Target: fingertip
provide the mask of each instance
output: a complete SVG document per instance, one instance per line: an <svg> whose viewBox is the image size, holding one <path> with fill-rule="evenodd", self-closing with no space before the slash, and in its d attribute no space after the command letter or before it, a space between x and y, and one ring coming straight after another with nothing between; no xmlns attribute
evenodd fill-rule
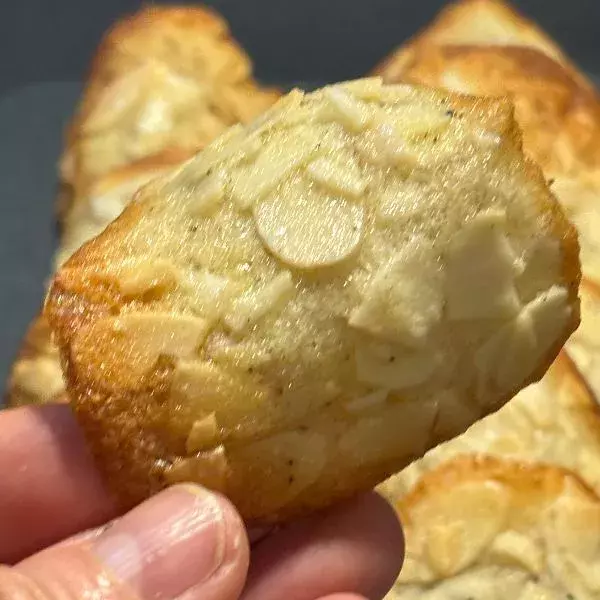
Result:
<svg viewBox="0 0 600 600"><path fill-rule="evenodd" d="M341 593L370 598L383 598L393 584L400 570L404 554L404 540L399 520L393 508L379 494L369 493L310 518L283 528L259 544L254 553L244 600L273 600L284 597L288 600L311 600Z"/></svg>

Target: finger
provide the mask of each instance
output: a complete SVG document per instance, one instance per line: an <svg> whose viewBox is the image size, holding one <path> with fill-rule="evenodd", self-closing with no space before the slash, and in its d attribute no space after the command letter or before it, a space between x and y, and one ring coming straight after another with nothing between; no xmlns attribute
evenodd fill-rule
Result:
<svg viewBox="0 0 600 600"><path fill-rule="evenodd" d="M187 600L219 600L238 597L243 586L248 566L249 549L242 521L229 502L222 497L195 486L178 486L161 493L115 522L97 537L71 544L62 544L46 550L10 568L0 569L0 598L27 600L62 600L68 598L110 598L114 600L141 600L179 598Z"/></svg>
<svg viewBox="0 0 600 600"><path fill-rule="evenodd" d="M403 557L403 537L396 514L382 498L375 494L369 494L308 520L296 523L275 533L258 544L254 550L247 586L242 600L311 600L341 593L362 595L370 599L383 598L397 577Z"/></svg>
<svg viewBox="0 0 600 600"><path fill-rule="evenodd" d="M369 600L363 596L352 594L336 594L325 597L318 599L320 600Z"/></svg>
<svg viewBox="0 0 600 600"><path fill-rule="evenodd" d="M99 525L116 515L115 505L102 483L84 443L84 439L68 406L64 405L51 405L42 407L30 407L4 411L0 415L0 471L3 475L0 479L0 563L12 563L44 547L79 531Z"/></svg>

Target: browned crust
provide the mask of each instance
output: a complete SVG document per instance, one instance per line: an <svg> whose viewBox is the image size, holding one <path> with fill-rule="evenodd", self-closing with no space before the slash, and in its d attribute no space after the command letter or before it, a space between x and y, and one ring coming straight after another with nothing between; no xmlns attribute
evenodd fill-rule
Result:
<svg viewBox="0 0 600 600"><path fill-rule="evenodd" d="M532 500L537 498L547 500L560 494L564 488L566 481L572 481L584 496L594 502L600 502L600 499L590 487L573 472L563 468L555 466L527 463L490 456L475 456L463 455L450 460L422 476L414 489L396 503L404 526L409 530L414 526L413 513L418 506L428 499L443 495L455 485L470 482L494 481L503 485Z"/></svg>
<svg viewBox="0 0 600 600"><path fill-rule="evenodd" d="M384 78L390 81L400 80L444 87L447 74L454 76L474 94L497 96L506 95L515 103L517 120L523 129L525 150L540 164L547 174L571 173L576 174L584 169L600 168L600 100L595 90L580 83L567 68L535 49L521 47L457 46L421 46L405 64L401 73L383 72Z"/></svg>
<svg viewBox="0 0 600 600"><path fill-rule="evenodd" d="M572 62L560 46L534 21L524 16L510 3L503 0L458 0L444 7L429 24L411 38L402 46L385 58L374 70L375 74L386 75L392 79L400 77L407 63L411 61L415 52L425 46L444 45L486 45L503 47L516 46L536 49L563 65L579 83L586 87L593 87Z"/></svg>

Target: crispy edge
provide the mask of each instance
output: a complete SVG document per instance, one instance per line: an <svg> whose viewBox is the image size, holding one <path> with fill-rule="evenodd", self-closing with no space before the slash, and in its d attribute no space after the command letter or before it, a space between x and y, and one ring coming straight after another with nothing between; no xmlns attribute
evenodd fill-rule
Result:
<svg viewBox="0 0 600 600"><path fill-rule="evenodd" d="M482 45L473 43L473 39L469 34L469 29L477 19L483 17L494 23L498 29L511 30L511 39L507 40L506 36L488 32L486 45L503 47L514 46L535 48L564 66L574 79L578 81L582 87L593 89L593 85L589 81L554 40L533 20L524 16L511 4L502 0L459 0L442 9L431 22L402 46L383 59L374 69L372 73L392 78L400 78L407 65L422 46L443 45Z"/></svg>

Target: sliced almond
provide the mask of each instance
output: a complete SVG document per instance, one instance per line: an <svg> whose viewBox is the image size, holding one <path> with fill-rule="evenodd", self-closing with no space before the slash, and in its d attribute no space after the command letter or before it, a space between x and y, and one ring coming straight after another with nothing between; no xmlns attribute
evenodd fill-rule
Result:
<svg viewBox="0 0 600 600"><path fill-rule="evenodd" d="M353 198L358 198L364 193L367 183L363 177L360 169L355 160L350 156L345 156L334 160L329 158L321 157L310 163L307 167L307 173L311 179L324 187L330 192Z"/></svg>
<svg viewBox="0 0 600 600"><path fill-rule="evenodd" d="M230 311L225 318L226 325L232 330L239 333L249 328L266 315L276 310L291 294L294 288L293 280L290 271L283 271L267 284L257 289L252 289L235 300Z"/></svg>
<svg viewBox="0 0 600 600"><path fill-rule="evenodd" d="M363 158L376 166L385 167L391 166L400 167L404 170L409 171L417 167L419 158L417 152L408 144L407 140L398 133L396 128L393 124L384 123L365 132L363 136L356 141L356 147Z"/></svg>
<svg viewBox="0 0 600 600"><path fill-rule="evenodd" d="M350 428L341 437L338 444L338 450L345 460L351 460L353 465L363 465L373 462L380 462L388 459L405 457L409 455L418 454L425 450L430 438L430 434L436 417L437 409L435 402L422 401L418 402L408 401L399 401L383 405L377 416L361 416L356 425ZM398 436L398 427L400 423L410 423L410 427L406 429L402 436Z"/></svg>
<svg viewBox="0 0 600 600"><path fill-rule="evenodd" d="M201 419L195 421L186 441L186 450L188 454L193 454L214 447L218 439L218 426L215 414L214 412Z"/></svg>
<svg viewBox="0 0 600 600"><path fill-rule="evenodd" d="M118 282L120 291L127 296L132 296L141 295L151 290L159 288L167 289L175 287L182 277L181 273L177 267L171 262L163 259L147 260L143 260L129 261L118 269Z"/></svg>
<svg viewBox="0 0 600 600"><path fill-rule="evenodd" d="M338 85L352 95L363 100L375 100L379 99L383 90L383 81L381 77L370 77L341 83ZM386 85L386 88L397 86Z"/></svg>
<svg viewBox="0 0 600 600"><path fill-rule="evenodd" d="M345 406L346 410L352 413L361 413L376 409L381 409L385 403L389 394L389 390L381 389L370 393L370 394L356 398L346 403Z"/></svg>
<svg viewBox="0 0 600 600"><path fill-rule="evenodd" d="M474 360L483 378L493 381L500 391L506 392L519 386L531 373L543 355L550 349L566 326L570 312L566 291L558 285L540 294L523 308L516 318L500 328L476 353Z"/></svg>
<svg viewBox="0 0 600 600"><path fill-rule="evenodd" d="M12 374L13 386L18 387L26 393L34 396L44 402L52 399L65 390L62 371L60 367L60 363L58 359L48 358L41 356L35 358L17 360L14 365Z"/></svg>
<svg viewBox="0 0 600 600"><path fill-rule="evenodd" d="M471 565L491 543L505 525L510 498L506 488L496 482L486 481L485 482L467 483L455 486L434 500L430 501L426 508L429 523L426 550L430 565L441 577L450 577L460 572Z"/></svg>
<svg viewBox="0 0 600 600"><path fill-rule="evenodd" d="M268 391L247 374L238 370L231 372L212 362L193 360L188 361L182 360L175 365L171 386L171 394L175 403L184 404L197 419L201 421L208 415L213 414L220 428L232 437L244 437L248 431L246 425L254 425L247 415L253 415L261 429L268 429L273 412Z"/></svg>
<svg viewBox="0 0 600 600"><path fill-rule="evenodd" d="M367 332L377 337L412 346L422 346L431 330L441 320L444 301L444 275L436 254L427 239L418 236L411 239L389 262L377 272L363 294L363 301L350 315L349 324L353 327Z"/></svg>
<svg viewBox="0 0 600 600"><path fill-rule="evenodd" d="M530 573L538 576L544 568L545 562L543 549L531 538L521 533L515 531L509 530L498 535L490 547L490 556L501 564L514 565L525 570Z"/></svg>
<svg viewBox="0 0 600 600"><path fill-rule="evenodd" d="M219 206L223 201L225 192L223 175L219 171L215 171L205 177L205 178L194 191L191 203L191 211L194 216L206 217L211 215Z"/></svg>
<svg viewBox="0 0 600 600"><path fill-rule="evenodd" d="M362 205L342 198L322 195L314 191L297 186L284 193L277 194L259 203L254 212L255 223L259 234L263 242L272 253L288 265L303 269L313 269L334 265L350 257L357 249L361 241L364 224L364 209Z"/></svg>
<svg viewBox="0 0 600 600"><path fill-rule="evenodd" d="M446 288L448 317L455 320L495 318L509 318L515 316L521 308L515 285L516 278L522 269L522 265L510 244L506 232L506 218L504 212L493 210L479 215L461 229L451 240L446 259L447 273Z"/></svg>
<svg viewBox="0 0 600 600"><path fill-rule="evenodd" d="M94 374L104 382L106 368L112 369L112 376L124 385L137 385L140 381L140 377L149 372L161 356L176 358L189 358L196 355L205 339L210 327L210 322L201 318L184 315L144 312L146 313L130 313L97 321L87 328L80 330L73 343L73 359L84 364L97 360L96 356L111 356L110 364L99 369Z"/></svg>
<svg viewBox="0 0 600 600"><path fill-rule="evenodd" d="M441 362L441 357L437 355L428 347L411 350L405 347L382 343L368 342L358 343L355 354L357 377L361 382L394 390L399 390L417 386L428 381L439 367Z"/></svg>
<svg viewBox="0 0 600 600"><path fill-rule="evenodd" d="M227 482L229 471L228 461L226 451L224 446L220 446L213 450L199 453L194 457L182 459L175 462L165 473L165 477L169 484L184 483L198 483L212 490L220 492L225 492L227 487Z"/></svg>
<svg viewBox="0 0 600 600"><path fill-rule="evenodd" d="M373 110L369 105L364 103L356 98L348 91L339 86L324 88L323 93L329 102L334 112L335 118L341 122L346 127L355 133L363 130L368 126L372 119L373 115Z"/></svg>
<svg viewBox="0 0 600 600"><path fill-rule="evenodd" d="M247 209L272 190L287 176L295 169L308 162L319 153L322 146L321 132L316 128L295 130L291 132L282 132L267 144L251 166L240 168L232 177L231 192L234 200L240 208Z"/></svg>
<svg viewBox="0 0 600 600"><path fill-rule="evenodd" d="M392 113L394 118L393 123L389 125L394 128L399 136L406 138L412 138L432 134L439 134L446 130L450 125L451 119L450 115L445 111L433 106L420 105L412 102L410 105L403 105L398 109ZM382 113L381 117L384 123L390 118Z"/></svg>

